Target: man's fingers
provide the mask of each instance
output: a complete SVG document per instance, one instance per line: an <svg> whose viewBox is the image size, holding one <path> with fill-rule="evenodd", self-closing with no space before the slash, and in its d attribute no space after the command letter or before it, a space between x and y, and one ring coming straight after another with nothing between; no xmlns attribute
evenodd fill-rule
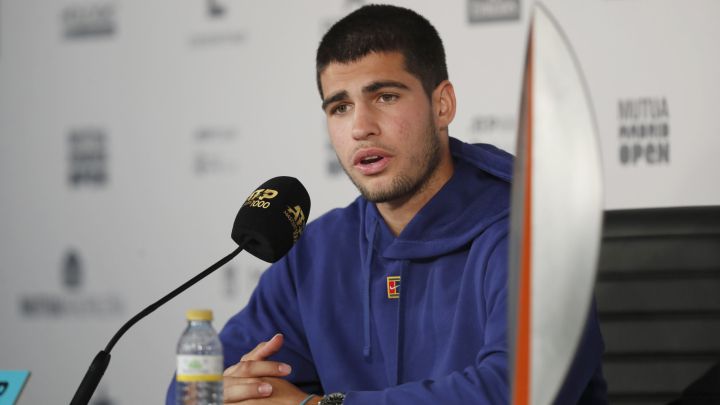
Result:
<svg viewBox="0 0 720 405"><path fill-rule="evenodd" d="M226 403L231 402L240 402L248 399L269 397L272 393L272 387L268 382L248 380L238 383L236 380L225 378L223 397L223 401ZM232 380L229 383L228 380Z"/></svg>
<svg viewBox="0 0 720 405"><path fill-rule="evenodd" d="M271 361L252 361L244 360L226 369L223 374L224 376L240 378L259 377L280 377L287 376L292 371L290 366L284 363Z"/></svg>
<svg viewBox="0 0 720 405"><path fill-rule="evenodd" d="M241 361L257 360L256 355L257 352L264 346L269 342L263 341L258 344L255 348L241 357Z"/></svg>
<svg viewBox="0 0 720 405"><path fill-rule="evenodd" d="M260 343L250 352L242 356L241 360L263 360L268 357L274 354L280 350L283 344L284 338L282 334L278 333L272 337L269 341Z"/></svg>

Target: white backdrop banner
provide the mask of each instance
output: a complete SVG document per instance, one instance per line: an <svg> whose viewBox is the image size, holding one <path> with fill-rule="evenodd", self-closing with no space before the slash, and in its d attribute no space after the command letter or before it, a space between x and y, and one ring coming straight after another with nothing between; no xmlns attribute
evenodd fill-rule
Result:
<svg viewBox="0 0 720 405"><path fill-rule="evenodd" d="M28 369L33 371L19 404L68 402L94 355L133 314L235 248L229 236L235 214L249 192L265 180L278 175L294 175L304 183L312 198L311 220L331 208L348 204L357 193L338 165L328 139L315 83L314 54L319 38L334 21L365 2L356 0L250 2L245 0L69 0L47 1L0 0L0 316L1 322L0 369ZM720 189L713 184L720 169L720 121L714 118L720 86L720 56L718 50L720 3L714 0L549 0L544 3L554 13L571 41L588 82L602 140L606 209L720 204ZM390 1L414 8L435 24L446 45L450 76L457 90L458 112L450 134L466 141L492 143L513 153L530 0ZM115 346L109 368L95 396L95 404L161 403L174 368L175 345L184 326L184 310L195 307L213 308L216 328L243 306L266 264L243 254L215 274L140 323Z"/></svg>

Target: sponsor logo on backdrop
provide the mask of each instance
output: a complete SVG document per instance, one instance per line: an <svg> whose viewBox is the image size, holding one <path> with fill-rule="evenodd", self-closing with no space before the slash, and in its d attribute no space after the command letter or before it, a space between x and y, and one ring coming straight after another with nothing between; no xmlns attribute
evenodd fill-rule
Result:
<svg viewBox="0 0 720 405"><path fill-rule="evenodd" d="M239 170L241 159L243 155L239 140L240 136L237 130L231 127L212 127L208 126L196 130L193 135L195 152L194 155L194 173L199 176L204 176L234 173Z"/></svg>
<svg viewBox="0 0 720 405"><path fill-rule="evenodd" d="M189 44L194 47L208 47L230 45L240 45L246 42L248 35L247 30L243 28L246 24L244 20L245 15L242 12L242 8L236 3L224 0L195 0L190 3L196 8L191 23L191 33L189 39Z"/></svg>
<svg viewBox="0 0 720 405"><path fill-rule="evenodd" d="M107 184L109 176L108 171L108 137L104 129L96 127L85 127L71 130L68 135L68 180L70 185L75 187L87 185L92 186L103 186Z"/></svg>
<svg viewBox="0 0 720 405"><path fill-rule="evenodd" d="M114 405L116 404L107 393L107 388L102 385L94 396L93 394L93 399L91 400L90 405Z"/></svg>
<svg viewBox="0 0 720 405"><path fill-rule="evenodd" d="M61 16L64 38L69 39L100 38L105 38L113 36L117 30L116 21L115 4L107 1L87 1L70 5L61 10Z"/></svg>
<svg viewBox="0 0 720 405"><path fill-rule="evenodd" d="M326 158L326 170L329 177L336 177L342 174L343 170L341 165L335 152L331 142L327 139L325 140Z"/></svg>
<svg viewBox="0 0 720 405"><path fill-rule="evenodd" d="M237 272L236 267L230 264L219 270L222 272L224 280L221 284L223 289L224 295L228 298L232 298L236 296L237 292Z"/></svg>
<svg viewBox="0 0 720 405"><path fill-rule="evenodd" d="M660 166L670 164L670 121L669 106L666 97L640 97L636 98L619 99L618 104L618 116L619 160L622 166L633 167L641 165L648 166Z"/></svg>
<svg viewBox="0 0 720 405"><path fill-rule="evenodd" d="M224 295L228 299L237 299L240 293L245 293L247 297L251 294L258 282L265 268L257 265L243 265L239 269L234 265L230 264L220 269L223 273L222 287Z"/></svg>
<svg viewBox="0 0 720 405"><path fill-rule="evenodd" d="M353 11L363 6L368 3L367 0L343 0L341 9L338 14L331 17L325 17L320 20L320 36L324 35L331 26L341 18ZM340 4L340 2L336 2L335 4Z"/></svg>
<svg viewBox="0 0 720 405"><path fill-rule="evenodd" d="M208 17L213 18L219 18L224 16L226 9L225 5L221 4L218 0L206 0L206 7Z"/></svg>
<svg viewBox="0 0 720 405"><path fill-rule="evenodd" d="M520 14L520 0L467 0L467 10L468 20L471 24L498 21L519 20Z"/></svg>
<svg viewBox="0 0 720 405"><path fill-rule="evenodd" d="M505 150L510 151L514 150L516 135L516 127L517 123L515 115L503 115L479 114L471 117L467 141L471 143L487 143L495 145Z"/></svg>
<svg viewBox="0 0 720 405"><path fill-rule="evenodd" d="M69 291L76 291L81 287L83 274L82 273L82 264L78 253L73 250L68 250L64 259L64 264L62 268L62 282L65 288Z"/></svg>
<svg viewBox="0 0 720 405"><path fill-rule="evenodd" d="M68 249L61 260L59 281L62 292L26 292L20 296L19 309L21 315L28 318L34 318L103 317L124 314L124 301L115 293L90 293L82 291L86 273L84 262L79 252L74 249Z"/></svg>

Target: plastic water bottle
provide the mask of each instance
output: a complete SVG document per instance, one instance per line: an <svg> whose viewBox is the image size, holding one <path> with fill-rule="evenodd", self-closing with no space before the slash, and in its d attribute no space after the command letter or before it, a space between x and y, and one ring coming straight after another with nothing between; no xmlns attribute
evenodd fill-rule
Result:
<svg viewBox="0 0 720 405"><path fill-rule="evenodd" d="M222 380L223 366L223 354L222 345L216 332L211 325L213 315L211 310L187 310L186 315L188 325L181 337L177 346L176 403L180 405L221 405L223 401L223 384Z"/></svg>

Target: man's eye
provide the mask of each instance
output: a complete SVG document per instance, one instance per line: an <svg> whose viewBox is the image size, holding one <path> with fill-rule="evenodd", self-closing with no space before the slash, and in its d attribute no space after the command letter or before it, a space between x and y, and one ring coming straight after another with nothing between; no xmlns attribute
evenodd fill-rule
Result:
<svg viewBox="0 0 720 405"><path fill-rule="evenodd" d="M386 103L390 103L395 101L398 99L398 95L394 94L383 94L379 96L379 101Z"/></svg>
<svg viewBox="0 0 720 405"><path fill-rule="evenodd" d="M331 109L331 114L342 114L348 111L349 107L348 104L340 104Z"/></svg>

